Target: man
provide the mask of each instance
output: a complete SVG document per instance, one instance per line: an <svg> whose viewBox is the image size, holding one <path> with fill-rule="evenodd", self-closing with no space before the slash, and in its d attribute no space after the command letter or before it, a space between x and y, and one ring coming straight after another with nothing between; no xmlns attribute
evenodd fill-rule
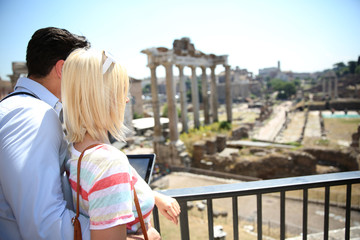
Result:
<svg viewBox="0 0 360 240"><path fill-rule="evenodd" d="M90 43L83 37L72 34L64 29L50 27L36 31L28 43L26 59L28 70L28 78L20 78L15 88L15 94L3 100L0 104L0 239L73 239L73 227L71 223L74 212L66 208L66 202L61 187L61 171L67 150L67 144L64 138L59 116L62 106L60 101L61 93L61 72L64 61L74 49L90 47ZM81 215L80 219L84 239L90 239L89 221Z"/></svg>

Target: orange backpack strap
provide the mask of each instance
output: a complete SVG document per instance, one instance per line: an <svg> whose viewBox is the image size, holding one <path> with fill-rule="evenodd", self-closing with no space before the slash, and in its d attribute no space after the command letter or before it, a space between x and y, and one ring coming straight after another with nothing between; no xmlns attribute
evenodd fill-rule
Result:
<svg viewBox="0 0 360 240"><path fill-rule="evenodd" d="M88 146L81 154L78 160L77 169L77 187L76 191L77 195L76 209L76 213L75 217L72 218L72 223L74 227L74 240L81 240L82 238L81 225L79 219L78 220L79 214L79 203L80 185L80 175L81 161L85 151L98 145L101 145L99 144L94 144L89 146Z"/></svg>

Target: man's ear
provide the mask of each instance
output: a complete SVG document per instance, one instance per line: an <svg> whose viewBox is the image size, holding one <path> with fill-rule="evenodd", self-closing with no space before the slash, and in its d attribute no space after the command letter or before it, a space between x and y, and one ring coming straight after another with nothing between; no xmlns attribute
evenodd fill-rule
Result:
<svg viewBox="0 0 360 240"><path fill-rule="evenodd" d="M60 60L56 62L55 67L56 72L57 76L61 79L62 73L62 68L64 64L64 60Z"/></svg>

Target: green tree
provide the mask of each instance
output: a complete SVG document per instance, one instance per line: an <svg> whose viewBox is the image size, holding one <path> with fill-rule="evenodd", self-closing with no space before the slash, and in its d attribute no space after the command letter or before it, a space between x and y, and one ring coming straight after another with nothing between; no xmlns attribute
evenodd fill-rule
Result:
<svg viewBox="0 0 360 240"><path fill-rule="evenodd" d="M333 66L334 70L342 69L343 68L347 66L342 62L338 62L340 63L335 63Z"/></svg>
<svg viewBox="0 0 360 240"><path fill-rule="evenodd" d="M360 74L360 65L358 65L355 70L356 75L357 74Z"/></svg>
<svg viewBox="0 0 360 240"><path fill-rule="evenodd" d="M298 87L301 85L301 80L298 78L297 78L293 80L293 82L297 88Z"/></svg>
<svg viewBox="0 0 360 240"><path fill-rule="evenodd" d="M350 73L353 74L354 74L357 66L357 62L355 61L349 61L348 64L348 68Z"/></svg>
<svg viewBox="0 0 360 240"><path fill-rule="evenodd" d="M336 63L333 65L333 69L338 77L345 75L348 73L348 69L346 65L342 62L338 62L340 63Z"/></svg>
<svg viewBox="0 0 360 240"><path fill-rule="evenodd" d="M278 93L277 98L283 100L288 99L293 95L296 93L296 87L294 82L286 82L280 79L272 79L270 82L271 87L274 91L278 91Z"/></svg>
<svg viewBox="0 0 360 240"><path fill-rule="evenodd" d="M148 94L151 93L151 84L146 84L143 88L143 90L142 90L144 94Z"/></svg>

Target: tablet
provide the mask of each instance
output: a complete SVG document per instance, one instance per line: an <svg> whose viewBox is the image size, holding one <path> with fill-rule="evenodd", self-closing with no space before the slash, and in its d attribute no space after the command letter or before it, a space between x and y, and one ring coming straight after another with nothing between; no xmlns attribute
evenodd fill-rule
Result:
<svg viewBox="0 0 360 240"><path fill-rule="evenodd" d="M150 184L152 174L155 162L156 155L154 154L140 154L134 155L130 154L132 155L127 155L129 162L132 166L145 181L149 184Z"/></svg>

